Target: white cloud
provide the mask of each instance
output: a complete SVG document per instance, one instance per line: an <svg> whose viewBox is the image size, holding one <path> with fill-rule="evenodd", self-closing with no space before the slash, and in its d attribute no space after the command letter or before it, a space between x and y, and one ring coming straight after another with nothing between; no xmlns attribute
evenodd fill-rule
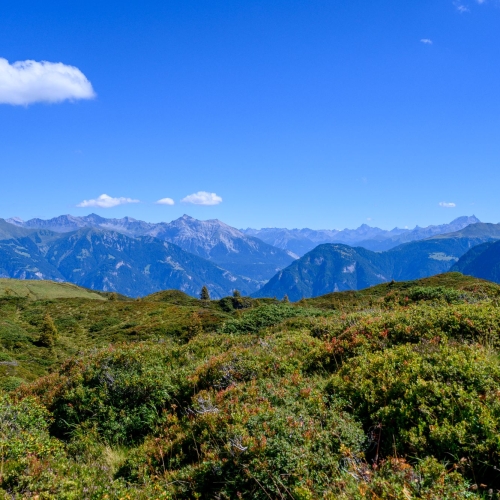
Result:
<svg viewBox="0 0 500 500"><path fill-rule="evenodd" d="M111 208L120 205L132 203L138 203L139 200L129 198L121 197L115 198L111 197L106 194L102 194L96 199L85 200L78 204L77 207L85 208L88 207Z"/></svg>
<svg viewBox="0 0 500 500"><path fill-rule="evenodd" d="M456 206L456 204L452 202L440 202L439 205L440 206L444 208L455 208Z"/></svg>
<svg viewBox="0 0 500 500"><path fill-rule="evenodd" d="M164 198L157 201L156 204L165 205L173 205L175 204L174 199L166 197L168 198Z"/></svg>
<svg viewBox="0 0 500 500"><path fill-rule="evenodd" d="M222 198L215 193L211 193L204 191L199 191L199 192L189 195L182 199L181 202L185 203L189 203L197 205L217 205L223 201Z"/></svg>
<svg viewBox="0 0 500 500"><path fill-rule="evenodd" d="M39 102L54 103L66 100L91 99L96 95L90 82L78 68L61 63L41 62L30 60L15 62L11 64L4 58L0 58L0 103L15 105L27 105Z"/></svg>
<svg viewBox="0 0 500 500"><path fill-rule="evenodd" d="M421 39L420 42L424 44L431 45L433 44L433 41L429 39Z"/></svg>
<svg viewBox="0 0 500 500"><path fill-rule="evenodd" d="M463 4L462 0L456 0L453 2L455 6L460 13L470 12L470 8ZM484 5L488 3L487 0L475 0L475 3L479 5Z"/></svg>

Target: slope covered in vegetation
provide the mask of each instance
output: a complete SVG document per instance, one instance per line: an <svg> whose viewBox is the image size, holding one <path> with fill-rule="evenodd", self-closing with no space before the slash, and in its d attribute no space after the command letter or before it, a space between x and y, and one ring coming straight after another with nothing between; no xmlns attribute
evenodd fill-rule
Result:
<svg viewBox="0 0 500 500"><path fill-rule="evenodd" d="M323 295L333 291L359 290L392 280L411 280L420 279L452 270L467 273L481 278L492 279L487 275L479 275L464 269L452 267L459 259L476 246L488 242L500 240L500 224L477 223L469 225L462 230L451 233L441 234L422 240L405 243L386 251L378 252L359 247L352 247L341 244L321 244L286 268L279 271L261 288L252 294L253 297L275 296L280 299L287 295L292 301Z"/></svg>
<svg viewBox="0 0 500 500"><path fill-rule="evenodd" d="M477 277L490 280L497 283L500 283L500 242L488 242L473 248L468 252L453 266L452 270L465 273Z"/></svg>
<svg viewBox="0 0 500 500"><path fill-rule="evenodd" d="M198 301L179 292L162 292L138 301L125 301L113 295L102 301L79 299L32 300L7 295L0 299L1 380L4 388L0 408L0 498L79 498L253 498L262 499L495 498L500 485L498 469L500 453L500 335L500 286L453 273L415 282L389 283L358 292L339 293L291 304L270 299L256 300L236 295L217 301Z"/></svg>

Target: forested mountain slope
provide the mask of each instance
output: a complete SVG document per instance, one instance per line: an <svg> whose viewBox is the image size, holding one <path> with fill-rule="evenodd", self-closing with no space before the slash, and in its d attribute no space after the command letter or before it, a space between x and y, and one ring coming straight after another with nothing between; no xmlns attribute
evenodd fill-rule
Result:
<svg viewBox="0 0 500 500"><path fill-rule="evenodd" d="M319 246L275 275L264 287L254 293L254 297L276 297L280 299L287 295L291 301L311 297L334 291L354 290L393 280L411 280L446 272L468 251L481 243L500 239L500 225L479 223L468 226L459 231L401 245L386 252L373 252L359 247L355 248L336 244L325 244Z"/></svg>
<svg viewBox="0 0 500 500"><path fill-rule="evenodd" d="M458 271L468 275L489 280L500 284L500 241L485 243L471 249L452 267L452 271Z"/></svg>

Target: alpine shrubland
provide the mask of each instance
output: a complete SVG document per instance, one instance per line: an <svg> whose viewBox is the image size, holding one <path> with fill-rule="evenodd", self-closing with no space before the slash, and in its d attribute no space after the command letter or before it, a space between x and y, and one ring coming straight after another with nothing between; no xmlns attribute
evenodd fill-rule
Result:
<svg viewBox="0 0 500 500"><path fill-rule="evenodd" d="M500 459L500 286L452 272L416 282L388 283L358 292L342 292L292 303L235 296L216 301L194 299L179 292L162 292L133 301L114 295L98 301L81 297L49 298L5 294L0 297L0 497L52 499L201 498L228 499L389 499L498 498Z"/></svg>

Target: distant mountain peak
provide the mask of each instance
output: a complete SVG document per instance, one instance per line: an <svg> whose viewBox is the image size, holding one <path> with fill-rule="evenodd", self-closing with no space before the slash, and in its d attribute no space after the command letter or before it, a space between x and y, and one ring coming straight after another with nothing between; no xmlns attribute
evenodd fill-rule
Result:
<svg viewBox="0 0 500 500"><path fill-rule="evenodd" d="M77 217L78 219L82 219L90 221L101 222L107 220L97 214L93 213L87 216L81 217ZM68 216L71 217L73 216Z"/></svg>
<svg viewBox="0 0 500 500"><path fill-rule="evenodd" d="M342 243L353 246L359 246L376 251L388 250L402 243L428 238L436 235L459 231L467 226L479 223L479 219L473 215L459 217L447 224L431 225L426 227L416 226L412 229L406 228L395 228L390 231L370 226L365 223L356 229L328 230L295 229L277 228L266 228L258 230L249 228L240 231L244 234L259 238L269 244L285 250L291 251L300 256L306 253L322 243Z"/></svg>
<svg viewBox="0 0 500 500"><path fill-rule="evenodd" d="M19 217L15 217L17 216L6 219L5 220L6 222L11 224L18 225L22 225L25 221Z"/></svg>
<svg viewBox="0 0 500 500"><path fill-rule="evenodd" d="M461 224L465 223L469 224L480 223L481 221L474 215L470 216L462 216L457 218L453 220L450 224Z"/></svg>

